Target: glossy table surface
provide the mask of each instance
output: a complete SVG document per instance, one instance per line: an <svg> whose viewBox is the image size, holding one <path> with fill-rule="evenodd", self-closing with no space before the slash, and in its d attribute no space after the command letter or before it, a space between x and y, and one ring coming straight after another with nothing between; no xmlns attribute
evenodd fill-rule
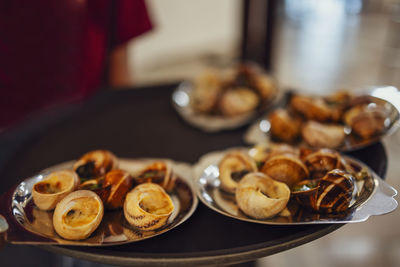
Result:
<svg viewBox="0 0 400 267"><path fill-rule="evenodd" d="M188 125L180 118L171 105L171 94L176 85L172 84L127 90L102 92L84 104L60 108L54 112L43 114L30 121L0 135L0 145L2 149L0 153L0 193L2 194L25 177L30 176L49 166L69 160L75 159L87 151L100 148L112 150L117 156L127 158L145 157L160 158L170 158L174 160L195 163L201 155L211 151L244 145L242 138L247 126L234 130L210 134L202 132ZM40 246L47 250L82 259L104 263L123 265L169 265L174 266L192 264L230 264L253 260L295 247L319 238L339 228L342 224L294 226L271 226L240 221L221 215L199 203L198 208L188 220L178 227L162 235L135 243L108 247L90 247ZM381 178L385 175L387 164L386 153L383 144L379 143L349 154L367 163Z"/></svg>

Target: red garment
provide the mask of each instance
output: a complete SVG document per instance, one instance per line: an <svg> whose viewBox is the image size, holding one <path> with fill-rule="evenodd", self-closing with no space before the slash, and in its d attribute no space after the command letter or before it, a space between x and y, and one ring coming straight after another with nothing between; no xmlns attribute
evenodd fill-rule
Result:
<svg viewBox="0 0 400 267"><path fill-rule="evenodd" d="M123 43L151 29L151 24L144 0L115 0L116 14L112 15L112 0L0 0L0 129L11 125L31 112L62 103L84 99L94 93L98 88L104 71L105 59L107 53L112 47ZM109 45L111 25L115 26L115 39L113 45ZM113 16L115 23L110 21Z"/></svg>

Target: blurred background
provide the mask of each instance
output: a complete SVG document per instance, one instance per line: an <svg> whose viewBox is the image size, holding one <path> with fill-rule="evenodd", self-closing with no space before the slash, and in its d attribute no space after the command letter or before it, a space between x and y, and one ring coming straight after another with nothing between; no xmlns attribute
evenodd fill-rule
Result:
<svg viewBox="0 0 400 267"><path fill-rule="evenodd" d="M338 89L350 89L361 88L371 85L393 85L400 88L400 0L282 0L277 2L271 50L271 72L283 90L294 89L307 93L328 93ZM210 66L227 66L237 61L243 49L242 38L243 0L184 0L148 0L147 3L154 26L153 30L129 43L127 53L127 61L129 68L129 82L117 85L117 89L126 90L132 87L178 81L194 77L204 68ZM347 225L320 239L290 250L260 259L256 262L256 266L364 266L400 266L400 210L384 216L370 218L367 222ZM396 163L400 157L400 133L383 140L389 157L387 176L387 182L398 190L400 189L400 165ZM58 255L49 256L44 251L34 248L37 253L47 255L51 264L59 266L102 266L96 263L75 260L71 258ZM255 22L249 30L253 37L259 32L265 33L265 25L260 25ZM260 18L264 14L257 14L257 7L251 14L250 20ZM18 254L18 249L8 246L3 250ZM255 5L262 5L266 1L249 0ZM11 266L11 262L4 262L5 266ZM249 42L258 43L250 38Z"/></svg>
<svg viewBox="0 0 400 267"><path fill-rule="evenodd" d="M278 80L282 88L294 88L314 92L386 83L396 85L400 84L399 66L400 32L399 0L282 0L277 2L273 34L272 73ZM180 0L147 0L155 27L151 32L136 39L128 45L128 55L130 74L137 85L179 80L193 77L207 65L223 66L236 61L241 51L243 1L238 0L202 1L188 0L183 6ZM251 10L250 15L256 22L251 25L254 39L259 34L264 34L260 11ZM262 11L264 1L251 1L255 10L258 4Z"/></svg>

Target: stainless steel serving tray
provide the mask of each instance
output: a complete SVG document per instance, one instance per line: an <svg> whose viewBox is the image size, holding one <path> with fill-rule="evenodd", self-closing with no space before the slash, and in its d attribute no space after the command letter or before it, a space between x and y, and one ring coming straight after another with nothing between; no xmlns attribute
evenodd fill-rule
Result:
<svg viewBox="0 0 400 267"><path fill-rule="evenodd" d="M245 125L255 119L278 102L281 96L281 93L277 87L273 95L269 101L257 109L244 114L229 117L229 116L205 114L199 113L194 110L191 105L194 86L192 82L187 80L181 82L173 92L172 95L172 105L180 116L189 124L205 132L217 132L225 130L232 130ZM256 68L259 73L265 73L262 69L254 63L250 64Z"/></svg>
<svg viewBox="0 0 400 267"><path fill-rule="evenodd" d="M360 96L365 95L370 96L373 101L382 102L388 113L388 116L385 121L385 126L384 130L381 134L369 139L360 139L349 131L345 131L346 134L344 142L339 147L335 147L336 150L343 151L353 151L367 146L380 141L385 137L390 135L397 131L400 125L400 92L398 88L391 86L372 86L364 89L356 90L355 94ZM271 141L270 130L270 123L267 116L267 114L250 125L243 137L245 143L248 144L268 143ZM304 143L300 139L300 144Z"/></svg>
<svg viewBox="0 0 400 267"><path fill-rule="evenodd" d="M53 211L41 211L34 205L31 193L33 185L44 178L52 171L64 169L72 169L73 161L65 162L49 168L31 177L27 178L10 191L9 197L6 196L6 204L0 207L0 213L5 216L6 222L0 217L0 224L5 232L6 241L11 243L20 244L72 245L89 246L105 246L126 244L150 238L164 233L178 226L189 218L193 213L197 207L198 201L192 184L191 169L190 165L169 160L163 159L171 164L174 172L177 176L173 190L169 193L175 207L175 210L164 227L153 231L145 231L134 228L125 220L122 210L112 211L105 211L104 216L100 225L90 237L81 241L73 241L64 239L57 234L53 227L52 221ZM119 159L120 168L135 173L146 164L156 159Z"/></svg>
<svg viewBox="0 0 400 267"><path fill-rule="evenodd" d="M365 221L371 216L376 215L382 215L394 211L398 204L394 198L397 194L397 191L380 178L377 174L364 164L356 159L345 156L343 157L352 164L368 169L369 176L362 181L357 183L357 194L350 208L345 212L338 214L322 214L311 212L298 205L292 200L289 201L287 209L290 213L288 216L276 216L272 218L263 220L259 220L248 217L238 208L233 194L226 193L220 189L220 185L218 163L228 151L217 151L204 155L194 167L195 183L197 195L202 202L211 209L219 213L239 220L262 224L277 225L295 225L318 224L345 223L353 223ZM248 150L243 148L244 151Z"/></svg>

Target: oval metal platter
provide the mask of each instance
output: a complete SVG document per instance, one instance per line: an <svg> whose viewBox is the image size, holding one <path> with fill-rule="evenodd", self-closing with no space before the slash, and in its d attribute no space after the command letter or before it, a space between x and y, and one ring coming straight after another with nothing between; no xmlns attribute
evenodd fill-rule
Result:
<svg viewBox="0 0 400 267"><path fill-rule="evenodd" d="M290 200L288 204L284 215L280 214L269 219L262 220L254 219L245 215L238 207L236 203L234 194L230 194L225 192L220 189L220 185L218 163L227 151L218 151L204 155L194 167L195 183L197 195L203 203L211 209L223 215L244 221L262 224L275 225L296 225L319 224L344 223L353 223L366 221L370 216L377 215L382 215L394 211L397 206L397 202L394 198L397 194L396 190L384 181L366 165L355 159L345 156L345 160L355 165L368 170L368 175L364 180L357 182L357 193L350 207L347 211L336 214L322 214L308 211L297 204L294 200Z"/></svg>
<svg viewBox="0 0 400 267"><path fill-rule="evenodd" d="M37 182L43 179L52 171L64 169L72 169L73 161L66 162L47 169L19 183L11 193L6 205L6 211L3 205L2 212L8 223L8 228L6 231L6 241L17 244L71 245L90 246L101 246L118 245L135 242L153 237L164 233L178 226L189 218L196 209L198 202L192 182L191 171L191 166L184 163L180 163L162 159L170 163L174 172L177 177L173 189L169 194L175 207L174 211L165 226L159 229L152 231L145 231L132 227L125 219L122 210L112 211L105 211L104 216L100 225L90 237L81 241L72 241L64 239L55 232L52 221L53 211L41 211L34 205L31 193L33 185ZM119 159L120 168L125 170L133 174L155 159Z"/></svg>
<svg viewBox="0 0 400 267"><path fill-rule="evenodd" d="M400 92L397 87L389 86L374 86L366 89L360 90L362 93L356 93L356 95L366 95L370 97L373 102L378 103L384 107L388 115L384 123L384 129L381 134L368 139L362 139L353 134L350 129L345 129L345 138L343 143L338 147L333 148L339 151L353 151L367 146L374 143L378 142L383 139L383 138L392 134L400 127ZM271 142L270 123L266 115L254 122L247 130L243 137L245 143L250 144L268 143ZM305 145L301 139L298 144L301 145L301 144Z"/></svg>
<svg viewBox="0 0 400 267"><path fill-rule="evenodd" d="M263 105L255 110L239 115L233 116L229 116L205 114L197 112L192 108L192 98L194 89L194 85L190 80L185 80L179 84L172 94L172 105L181 117L189 124L205 132L217 132L225 130L231 130L247 124L258 117L270 108L276 104L281 96L277 87L274 93L273 91L273 96ZM249 65L255 68L258 73L265 74L265 73L256 63L249 63Z"/></svg>

